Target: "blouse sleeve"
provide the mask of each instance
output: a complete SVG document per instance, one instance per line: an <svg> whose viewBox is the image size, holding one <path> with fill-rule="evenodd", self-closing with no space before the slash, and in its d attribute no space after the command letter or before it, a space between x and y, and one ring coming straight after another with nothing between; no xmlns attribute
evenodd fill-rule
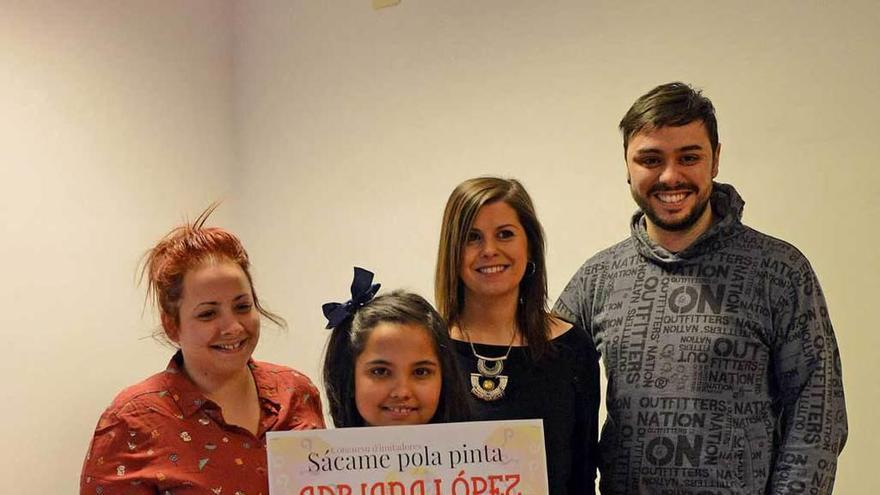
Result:
<svg viewBox="0 0 880 495"><path fill-rule="evenodd" d="M318 390L307 376L295 370L285 367L282 371L268 375L275 383L274 387L284 393L276 399L282 404L279 418L270 429L274 431L320 429L325 429L325 424L322 409L320 394Z"/></svg>
<svg viewBox="0 0 880 495"><path fill-rule="evenodd" d="M318 390L311 381L308 381L305 387L302 387L307 391L302 394L298 414L300 421L300 429L324 429L325 426L320 395Z"/></svg>
<svg viewBox="0 0 880 495"><path fill-rule="evenodd" d="M130 422L124 419L116 411L107 411L102 416L98 423L83 465L80 481L80 495L153 495L159 492L157 487L144 475L151 460L149 453L153 450L142 444L150 441L150 435Z"/></svg>

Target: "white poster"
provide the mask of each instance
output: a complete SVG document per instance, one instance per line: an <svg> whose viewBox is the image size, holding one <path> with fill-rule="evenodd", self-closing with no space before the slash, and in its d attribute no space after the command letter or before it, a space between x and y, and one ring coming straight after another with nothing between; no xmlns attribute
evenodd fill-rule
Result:
<svg viewBox="0 0 880 495"><path fill-rule="evenodd" d="M538 420L512 420L406 426L267 432L270 495L547 495L548 491L542 421Z"/></svg>

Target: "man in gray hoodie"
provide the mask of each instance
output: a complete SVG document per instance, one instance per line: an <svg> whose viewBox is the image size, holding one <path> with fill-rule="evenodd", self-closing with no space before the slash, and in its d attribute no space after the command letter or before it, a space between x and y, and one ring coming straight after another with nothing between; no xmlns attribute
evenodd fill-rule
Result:
<svg viewBox="0 0 880 495"><path fill-rule="evenodd" d="M632 217L631 237L593 256L575 273L554 307L555 312L589 331L604 361L608 382L606 401L608 413L600 441L600 487L602 494L831 494L838 458L848 434L839 353L822 290L808 261L794 246L741 224L744 202L732 186L712 181L718 173L720 147L714 108L710 100L687 84L669 82L638 98L620 123L631 193L640 210Z"/></svg>

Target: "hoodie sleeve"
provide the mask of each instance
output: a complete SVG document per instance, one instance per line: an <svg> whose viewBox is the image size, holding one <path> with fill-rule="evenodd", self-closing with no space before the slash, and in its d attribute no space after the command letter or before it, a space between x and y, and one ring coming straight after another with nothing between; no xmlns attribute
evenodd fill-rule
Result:
<svg viewBox="0 0 880 495"><path fill-rule="evenodd" d="M601 290L598 290L604 282L609 261L611 257L610 249L599 253L586 261L574 274L558 298L553 308L553 312L561 318L584 330L593 337L595 332L592 327L593 309L597 298L601 297Z"/></svg>
<svg viewBox="0 0 880 495"><path fill-rule="evenodd" d="M584 329L589 334L591 330L589 315L591 302L588 289L589 281L588 277L584 274L586 266L585 264L574 274L557 300L553 308L553 312L563 319L571 323L575 326Z"/></svg>
<svg viewBox="0 0 880 495"><path fill-rule="evenodd" d="M836 471L837 457L843 449L847 436L847 421L842 380L840 356L826 304L818 281L808 261L800 253L796 253L784 286L780 288L774 300L774 319L775 335L772 360L774 402L780 411L779 446L771 475L771 486L773 494L798 493L831 494Z"/></svg>

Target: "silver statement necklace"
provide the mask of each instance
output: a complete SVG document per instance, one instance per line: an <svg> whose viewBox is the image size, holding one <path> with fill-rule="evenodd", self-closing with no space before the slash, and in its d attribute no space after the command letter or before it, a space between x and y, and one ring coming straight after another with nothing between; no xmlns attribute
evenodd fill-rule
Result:
<svg viewBox="0 0 880 495"><path fill-rule="evenodd" d="M501 399L504 395L509 377L501 374L504 368L504 362L509 356L514 342L516 338L516 331L514 330L511 340L504 355L499 357L489 357L481 355L475 351L475 347L463 325L461 325L461 329L471 348L472 353L477 360L477 373L470 373L471 392L476 398L486 401L493 401Z"/></svg>

